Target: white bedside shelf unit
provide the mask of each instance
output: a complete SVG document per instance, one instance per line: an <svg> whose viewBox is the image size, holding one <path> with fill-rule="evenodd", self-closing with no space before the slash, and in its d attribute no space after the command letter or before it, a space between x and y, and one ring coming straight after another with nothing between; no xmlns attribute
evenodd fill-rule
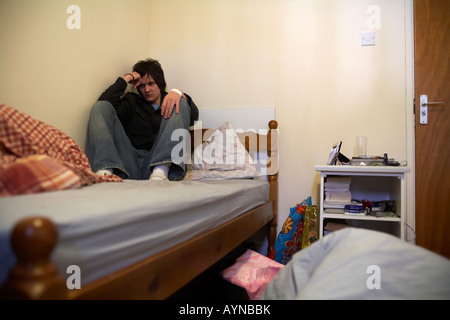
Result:
<svg viewBox="0 0 450 320"><path fill-rule="evenodd" d="M364 227L391 233L405 240L406 194L406 189L405 174L411 171L408 167L400 166L363 166L341 165L316 165L315 170L320 172L321 176L320 185L320 235L323 235L324 225L324 219L343 219L347 221L351 221L356 227ZM337 213L324 213L324 204L325 194L324 190L326 178L330 176L351 177L351 182L350 189L353 199L375 201L394 200L396 207L396 214L401 217L376 217L368 215L364 216L356 216Z"/></svg>

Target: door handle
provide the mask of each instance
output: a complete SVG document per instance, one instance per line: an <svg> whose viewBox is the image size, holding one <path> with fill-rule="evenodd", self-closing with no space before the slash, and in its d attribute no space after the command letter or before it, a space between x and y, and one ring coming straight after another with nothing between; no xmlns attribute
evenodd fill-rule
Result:
<svg viewBox="0 0 450 320"><path fill-rule="evenodd" d="M420 124L427 124L428 122L428 106L442 105L446 103L442 102L428 102L428 96L426 95L420 95Z"/></svg>

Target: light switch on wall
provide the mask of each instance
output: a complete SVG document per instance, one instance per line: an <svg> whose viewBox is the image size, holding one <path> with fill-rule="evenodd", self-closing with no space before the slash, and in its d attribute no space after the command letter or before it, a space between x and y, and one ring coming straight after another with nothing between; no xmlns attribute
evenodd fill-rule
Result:
<svg viewBox="0 0 450 320"><path fill-rule="evenodd" d="M374 46L375 44L375 32L362 32L361 35L361 46Z"/></svg>

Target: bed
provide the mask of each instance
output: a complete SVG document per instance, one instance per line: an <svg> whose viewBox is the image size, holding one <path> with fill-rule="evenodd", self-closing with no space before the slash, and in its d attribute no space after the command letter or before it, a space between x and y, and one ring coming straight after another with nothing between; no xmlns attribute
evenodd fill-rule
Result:
<svg viewBox="0 0 450 320"><path fill-rule="evenodd" d="M277 226L278 177L277 121L269 121L268 135L250 132L236 134L247 151L267 152L268 158L265 176L255 177L235 176L212 178L210 167L190 171L186 179L178 182L124 180L120 182L106 181L63 190L0 197L0 258L2 262L0 268L1 297L8 299L166 299L258 231L267 230L268 253L272 250L275 242ZM200 129L191 131L192 152L207 143L217 130ZM202 170L210 174L206 179L196 176Z"/></svg>
<svg viewBox="0 0 450 320"><path fill-rule="evenodd" d="M267 286L261 299L272 300L316 299L357 300L366 299L371 300L390 299L435 300L450 300L450 260L437 254L388 234L377 231L349 227L329 234L320 239L307 248L295 254L292 258Z"/></svg>

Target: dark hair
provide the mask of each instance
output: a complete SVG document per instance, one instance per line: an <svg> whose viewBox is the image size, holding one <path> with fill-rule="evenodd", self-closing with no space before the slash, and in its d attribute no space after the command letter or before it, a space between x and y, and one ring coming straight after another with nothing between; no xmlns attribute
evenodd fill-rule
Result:
<svg viewBox="0 0 450 320"><path fill-rule="evenodd" d="M166 83L163 70L160 63L156 60L150 58L148 59L139 61L134 65L133 70L138 73L143 77L146 75L150 75L158 86L162 93L166 90Z"/></svg>

